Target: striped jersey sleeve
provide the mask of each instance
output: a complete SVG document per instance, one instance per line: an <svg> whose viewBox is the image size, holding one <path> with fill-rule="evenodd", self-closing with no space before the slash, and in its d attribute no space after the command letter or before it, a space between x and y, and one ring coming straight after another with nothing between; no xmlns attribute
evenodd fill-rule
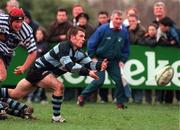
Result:
<svg viewBox="0 0 180 130"><path fill-rule="evenodd" d="M22 41L20 44L25 47L27 48L28 52L28 53L32 53L31 52L36 50L37 48L36 49L36 44L33 34L33 32L30 26L24 22L23 23L21 30L18 32L18 34Z"/></svg>
<svg viewBox="0 0 180 130"><path fill-rule="evenodd" d="M66 41L67 42L62 42L57 45L43 56L39 58L35 61L35 66L40 69L47 70L52 70L52 71L57 68L62 69L60 70L67 71L73 73L78 73L85 76L89 75L89 70L100 70L98 69L101 64L98 64L98 62L93 62L90 57L83 52L84 51L78 50L74 51L71 44L70 43Z"/></svg>
<svg viewBox="0 0 180 130"><path fill-rule="evenodd" d="M82 66L84 65L79 64L78 61L80 55L78 53L78 49L77 51L73 51L72 47L71 47L70 43L66 42L62 42L57 45L47 53L43 56L37 59L35 63L35 66L40 69L51 70L58 67L59 69L70 72L75 73L79 73L84 75L88 75L89 74L89 70L84 67Z"/></svg>

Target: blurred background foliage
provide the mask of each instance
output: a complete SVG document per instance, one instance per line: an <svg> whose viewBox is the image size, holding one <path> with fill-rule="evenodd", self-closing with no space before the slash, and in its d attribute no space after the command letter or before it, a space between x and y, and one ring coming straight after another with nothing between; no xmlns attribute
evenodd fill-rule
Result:
<svg viewBox="0 0 180 130"><path fill-rule="evenodd" d="M60 7L66 8L67 9L69 14L69 18L72 19L71 11L72 7L73 4L78 3L84 6L85 10L89 14L90 18L90 23L94 24L98 21L96 19L98 11L103 10L107 10L110 14L113 9L119 9L124 11L130 7L135 7L139 10L139 14L140 20L141 20L143 25L146 26L150 23L151 23L154 18L153 17L153 4L157 1L161 1L159 0L19 0L20 4L20 7L28 9L31 13L34 20L38 21L41 25L47 28L51 22L55 19L55 15L56 10ZM180 26L180 17L179 13L180 5L180 0L160 0L166 3L167 7L167 15L171 17L176 23L179 28ZM7 0L0 0L0 9L5 9L5 7Z"/></svg>

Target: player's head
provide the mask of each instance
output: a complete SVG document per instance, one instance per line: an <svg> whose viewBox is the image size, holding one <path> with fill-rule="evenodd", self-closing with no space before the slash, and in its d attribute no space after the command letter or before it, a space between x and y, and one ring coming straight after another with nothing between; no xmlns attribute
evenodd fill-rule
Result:
<svg viewBox="0 0 180 130"><path fill-rule="evenodd" d="M12 9L11 10L9 13L9 21L11 28L15 31L19 31L21 29L24 18L24 13L23 9L17 8L15 7Z"/></svg>
<svg viewBox="0 0 180 130"><path fill-rule="evenodd" d="M83 28L77 27L73 27L69 29L67 35L68 40L70 40L74 47L78 48L82 48L83 45L85 41L85 30Z"/></svg>

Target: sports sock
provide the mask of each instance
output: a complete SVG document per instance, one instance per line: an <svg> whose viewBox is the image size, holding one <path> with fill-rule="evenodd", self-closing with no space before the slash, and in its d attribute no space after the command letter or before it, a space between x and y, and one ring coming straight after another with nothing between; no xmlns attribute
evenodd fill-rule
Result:
<svg viewBox="0 0 180 130"><path fill-rule="evenodd" d="M61 96L56 96L52 95L52 99L53 109L53 115L55 116L59 116L60 114L61 105L63 101L63 97Z"/></svg>
<svg viewBox="0 0 180 130"><path fill-rule="evenodd" d="M0 98L7 98L8 96L8 88L0 88Z"/></svg>
<svg viewBox="0 0 180 130"><path fill-rule="evenodd" d="M16 116L20 116L25 108L29 107L28 106L13 99L9 98L3 98L2 100L7 103L8 103L9 107L8 111L7 112L8 114Z"/></svg>

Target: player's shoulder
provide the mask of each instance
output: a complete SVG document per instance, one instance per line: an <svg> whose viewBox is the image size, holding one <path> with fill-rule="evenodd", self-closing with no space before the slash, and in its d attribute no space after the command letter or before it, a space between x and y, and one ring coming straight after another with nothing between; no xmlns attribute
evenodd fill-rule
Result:
<svg viewBox="0 0 180 130"><path fill-rule="evenodd" d="M4 13L0 13L0 18L1 24L8 23L9 15L8 15Z"/></svg>
<svg viewBox="0 0 180 130"><path fill-rule="evenodd" d="M63 42L59 42L54 48L55 49L59 48L57 49L61 52L62 50L62 52L67 51L69 51L72 47L70 42L68 41L61 41Z"/></svg>
<svg viewBox="0 0 180 130"><path fill-rule="evenodd" d="M22 30L26 31L27 32L32 33L33 31L31 27L25 22L23 22L22 26Z"/></svg>
<svg viewBox="0 0 180 130"><path fill-rule="evenodd" d="M0 13L0 18L8 19L9 17L9 15L4 13Z"/></svg>
<svg viewBox="0 0 180 130"><path fill-rule="evenodd" d="M66 41L68 40L64 41L63 41L58 44L61 48L70 48L71 46L71 45L70 41Z"/></svg>

